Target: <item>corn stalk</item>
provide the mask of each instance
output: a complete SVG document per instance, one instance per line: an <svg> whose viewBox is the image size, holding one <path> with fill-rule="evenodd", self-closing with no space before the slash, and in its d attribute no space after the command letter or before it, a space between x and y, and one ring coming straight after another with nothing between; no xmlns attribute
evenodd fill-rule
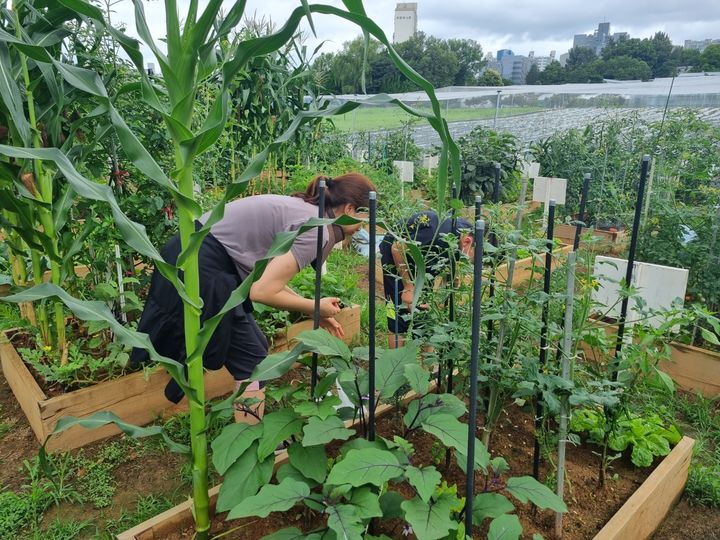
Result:
<svg viewBox="0 0 720 540"><path fill-rule="evenodd" d="M75 299L54 284L44 284L5 299L12 302L58 296L81 320L106 320L121 342L148 350L152 359L162 363L188 396L190 408L193 472L193 497L197 539L207 539L210 525L208 491L206 426L202 354L222 317L246 299L252 282L258 279L270 259L288 251L295 237L309 229L327 224L328 220L312 220L295 232L278 235L266 258L257 262L254 271L233 293L218 314L200 324L198 250L210 227L222 218L225 203L241 194L249 182L261 172L270 153L281 149L305 123L337 114L345 114L360 106L360 102L347 102L334 108L318 108L299 112L286 130L255 157L230 185L202 228L195 230L195 221L202 212L194 197L193 164L196 158L215 144L225 128L230 114L229 85L233 78L254 59L277 51L295 35L302 19L314 13L333 15L357 24L368 36L372 34L388 48L391 58L402 72L429 95L433 112L416 110L388 96L377 96L367 102L374 105L393 103L414 115L426 118L442 139L438 184L439 199L443 205L451 161L454 183L459 186L459 153L451 138L432 86L399 57L381 29L367 17L360 0L345 0L346 10L327 5L302 3L276 33L241 40L226 56L217 57L218 44L240 23L247 2L239 0L232 5L224 18L220 16L221 0L210 0L202 13L198 13L198 0L191 0L181 19L175 0L165 0L167 55L152 40L141 1L134 0L136 27L141 38L152 51L161 70L164 89L158 90L159 81L149 81L138 42L109 26L107 30L125 51L138 70L142 100L163 116L174 149L175 169L168 177L125 123L96 73L55 60L41 47L0 33L0 40L11 43L32 55L35 61L52 65L66 82L96 99L97 111L104 112L126 154L140 171L170 192L178 209L182 250L175 266L167 263L149 240L142 226L131 221L121 210L111 189L82 176L63 152L57 149L20 148L0 145L0 153L8 157L52 161L78 195L107 203L122 234L129 246L155 261L156 269L175 285L183 301L188 373L186 378L181 363L157 354L147 336L125 328L115 321L106 306ZM102 11L83 0L58 0L59 5L96 24L105 25ZM199 115L194 106L200 86L211 80L217 81L211 107L204 116ZM117 421L107 415L95 425Z"/></svg>

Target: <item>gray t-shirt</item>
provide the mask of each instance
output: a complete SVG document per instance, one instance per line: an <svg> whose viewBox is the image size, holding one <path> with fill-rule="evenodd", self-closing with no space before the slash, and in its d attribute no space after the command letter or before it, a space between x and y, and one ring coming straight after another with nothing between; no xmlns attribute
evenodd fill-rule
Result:
<svg viewBox="0 0 720 540"><path fill-rule="evenodd" d="M211 227L211 234L223 245L234 262L241 277L245 278L253 269L256 261L265 257L277 233L296 230L309 219L318 217L318 207L308 203L297 197L278 195L258 195L232 201L226 205L223 219ZM316 258L317 227L298 236L290 250L301 270ZM327 225L323 234L324 246L330 238ZM209 216L208 212L201 217L199 221L204 224Z"/></svg>

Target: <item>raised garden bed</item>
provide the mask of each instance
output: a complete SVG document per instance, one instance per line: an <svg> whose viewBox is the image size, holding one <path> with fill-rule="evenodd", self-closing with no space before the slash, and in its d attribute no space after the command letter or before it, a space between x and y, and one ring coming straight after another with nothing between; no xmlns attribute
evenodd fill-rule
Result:
<svg viewBox="0 0 720 540"><path fill-rule="evenodd" d="M6 335L2 334L0 338L0 365L10 386L38 440L42 443L53 430L58 420L65 416L85 417L103 411L111 411L125 421L135 425L149 424L159 416L172 414L187 409L187 399L175 406L164 397L163 389L171 377L161 368L154 369L147 375L142 371L125 375L119 378L56 396L47 396ZM48 450L70 450L116 434L121 431L113 425L93 430L73 427L51 438L47 446ZM206 398L211 399L232 392L234 388L234 380L226 369L207 371L205 377ZM360 330L360 306L353 306L342 310L336 318L345 327L345 341L351 341ZM312 328L312 321L303 321L292 326L274 347L273 352L287 349L289 342L301 332Z"/></svg>
<svg viewBox="0 0 720 540"><path fill-rule="evenodd" d="M545 258L545 254L537 254L516 261L512 279L512 287L518 287L524 285L530 280L534 272L536 279L540 278ZM567 256L572 250L572 245L565 245L554 249L551 268L555 269L558 265L562 265ZM500 283L506 283L508 274L509 263L505 263L498 266L495 273L496 280Z"/></svg>
<svg viewBox="0 0 720 540"><path fill-rule="evenodd" d="M670 342L671 360L664 360L659 363L659 367L666 373L671 376L679 388L688 392L699 393L708 398L714 398L720 396L720 353L697 347L675 342ZM585 358L593 362L606 362L608 359L601 355L599 351L589 346L583 342L579 343ZM608 336L614 336L618 330L615 323L593 320L594 324L601 325L604 329Z"/></svg>
<svg viewBox="0 0 720 540"><path fill-rule="evenodd" d="M625 230L617 231L609 231L598 229L592 229L592 235L600 239L596 245L599 252L613 254L618 254L624 251L628 238ZM574 225L566 224L560 224L555 226L554 231L554 236L565 243L572 244L575 238L576 228ZM581 230L581 235L586 235L591 229L583 227ZM581 239L581 246L586 245Z"/></svg>
<svg viewBox="0 0 720 540"><path fill-rule="evenodd" d="M622 460L614 464L620 476L604 489L596 488L596 459L587 447L570 449L569 465L574 486L568 497L571 512L566 517L565 538L576 540L592 537L596 531L602 530L596 538L619 540L630 538L647 538L658 526L677 500L684 488L694 440L685 437L657 466L649 475L647 470L636 469ZM516 409L501 422L502 432L497 434L491 452L505 455L514 473L525 473L522 469L529 466L533 443L531 416ZM184 540L192 537L192 524L191 501L187 501L119 535L118 540ZM273 514L262 520L251 518L230 522L219 522L213 532L220 534L236 527L244 527L235 531L236 538L258 539L278 528L297 525L300 513L295 509L287 512ZM524 526L524 538L537 531L550 538L547 528L552 527L552 512L535 513L529 505L517 509ZM417 432L408 439L415 447L418 458L424 463L432 459L432 437ZM386 437L396 431L398 419L389 413L396 409L386 405L378 413L378 432ZM460 493L464 488L464 475L456 466L453 459L449 474L444 475L450 484L457 484ZM481 538L488 534L484 527L475 529L473 537ZM218 485L210 490L211 505L216 501L219 490ZM288 459L284 452L275 459L276 469ZM399 537L399 530L381 532L393 538ZM402 402L408 402L413 398L412 393L406 395ZM628 524L633 524L632 534L627 536ZM597 506L598 496L605 501L603 505ZM639 518L643 524L634 524Z"/></svg>

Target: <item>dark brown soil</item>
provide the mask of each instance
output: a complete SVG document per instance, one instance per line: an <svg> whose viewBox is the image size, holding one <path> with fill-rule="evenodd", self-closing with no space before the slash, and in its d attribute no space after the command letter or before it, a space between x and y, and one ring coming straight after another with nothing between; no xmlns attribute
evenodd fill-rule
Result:
<svg viewBox="0 0 720 540"><path fill-rule="evenodd" d="M628 463L617 459L609 475L618 474L617 480L609 480L604 489L598 486L598 459L589 447L583 446L577 448L570 446L567 453L567 473L570 485L566 487L566 500L570 509L564 520L564 540L584 540L593 537L647 477L652 469L636 469ZM512 476L532 475L533 434L532 415L513 406L500 423L491 445L491 454L504 456L510 465ZM267 519L248 519L223 522L224 515L216 517L212 530L214 534L226 533L223 539L256 540L281 528L294 526L307 532L323 524L323 517L312 519L300 506L287 512L270 514ZM435 438L419 430L409 435L408 440L414 445L415 453L412 460L415 465L436 465L450 485L457 484L459 494L465 490L465 476L452 457L449 469L444 470L444 464L435 464L431 453ZM524 529L524 538L531 538L533 533L540 533L547 539L554 539L554 514L549 511L533 511L531 505L517 503L516 508ZM402 433L402 415L380 418L377 427L378 433L385 436ZM399 519L381 523L377 531L392 538L415 538L402 535L403 524ZM192 538L193 530L189 528L168 540L186 540ZM473 538L486 538L486 526L474 530ZM394 486L404 497L410 498L413 494L404 486ZM475 485L484 486L484 477L478 473ZM541 470L542 478L548 473L549 467L545 463Z"/></svg>
<svg viewBox="0 0 720 540"><path fill-rule="evenodd" d="M720 510L702 507L692 506L682 499L667 517L653 538L653 540L720 540Z"/></svg>

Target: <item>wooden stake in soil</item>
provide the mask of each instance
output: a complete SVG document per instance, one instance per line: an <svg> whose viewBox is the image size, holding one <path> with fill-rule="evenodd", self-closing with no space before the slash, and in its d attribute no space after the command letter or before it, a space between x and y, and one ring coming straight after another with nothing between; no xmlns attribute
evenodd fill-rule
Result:
<svg viewBox="0 0 720 540"><path fill-rule="evenodd" d="M570 379L571 356L573 355L572 338L573 316L573 306L575 287L576 252L568 253L567 267L566 307L564 317L564 335L562 347L562 371L561 375L566 381ZM567 397L563 397L561 404L559 431L557 475L557 482L556 493L562 500L564 492L565 454L568 423L570 414L569 402ZM563 512L558 512L555 516L555 533L558 538L562 538L562 528Z"/></svg>
<svg viewBox="0 0 720 540"><path fill-rule="evenodd" d="M322 269L323 237L324 227L322 226L317 228L317 236L315 266L314 316L313 319L313 329L319 328L320 324L321 277ZM318 215L321 219L325 217L325 195L326 181L323 179L318 182L318 193L319 197L318 206ZM314 396L314 392L317 381L317 367L318 357L317 353L313 353L311 364L311 396Z"/></svg>
<svg viewBox="0 0 720 540"><path fill-rule="evenodd" d="M650 162L650 155L644 155L641 164L641 171L631 238L628 256L625 280L624 282L626 287L630 287L632 280L639 229L645 188ZM617 380L618 372L618 357L622 348L627 314L629 302L629 296L624 296L622 300L616 340L615 353L615 359L611 368L613 380Z"/></svg>
<svg viewBox="0 0 720 540"><path fill-rule="evenodd" d="M376 400L375 393L376 329L376 300L375 296L376 292L376 284L375 279L369 279L369 334L368 339L369 361L368 369L369 381L369 410L368 423L366 433L367 439L371 441L375 440L375 416ZM369 194L369 275L372 276L375 270L376 262L376 223L377 201L376 192L372 191ZM399 315L396 310L396 320ZM360 398L362 404L362 396Z"/></svg>
<svg viewBox="0 0 720 540"><path fill-rule="evenodd" d="M552 262L554 222L556 204L554 199L549 200L549 211L547 233L547 250L545 258L545 265L543 289L546 296L543 303L542 316L542 326L541 330L539 360L540 370L546 364L548 344L548 328L549 306L550 283ZM540 395L536 399L535 432L535 438L533 468L533 475L536 480L539 480L540 451L540 446L538 436L541 427L544 414L544 408Z"/></svg>
<svg viewBox="0 0 720 540"><path fill-rule="evenodd" d="M482 291L483 239L485 224L483 220L476 220L475 227L475 238L476 244L474 258L472 320L470 379L468 431L468 439L466 471L466 492L465 525L466 535L472 536L473 518L472 512L474 493L474 463L477 415L477 404L478 392L477 388L480 327L480 312Z"/></svg>

